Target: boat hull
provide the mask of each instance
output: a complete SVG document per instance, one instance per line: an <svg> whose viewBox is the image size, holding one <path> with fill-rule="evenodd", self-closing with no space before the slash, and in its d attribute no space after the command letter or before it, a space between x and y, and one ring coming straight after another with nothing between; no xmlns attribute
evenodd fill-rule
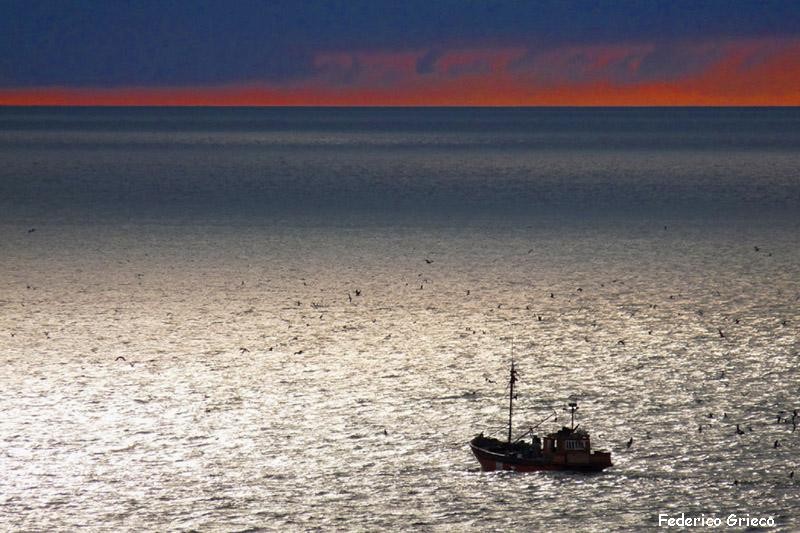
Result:
<svg viewBox="0 0 800 533"><path fill-rule="evenodd" d="M520 457L508 454L494 452L481 447L473 441L470 446L473 453L480 464L483 471L510 471L523 472L556 471L599 472L611 466L610 453L600 452L577 454L566 453L535 457Z"/></svg>

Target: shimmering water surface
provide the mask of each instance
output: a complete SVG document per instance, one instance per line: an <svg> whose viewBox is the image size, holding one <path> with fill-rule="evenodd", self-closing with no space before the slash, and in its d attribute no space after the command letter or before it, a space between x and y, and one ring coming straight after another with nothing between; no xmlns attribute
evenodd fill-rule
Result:
<svg viewBox="0 0 800 533"><path fill-rule="evenodd" d="M799 529L800 433L776 418L800 408L800 113L794 110L0 110L0 388L0 530L432 530L436 531L631 530L657 527L657 515L773 517L779 530ZM481 473L466 444L476 432L500 429L506 416L504 381L512 352L520 367L519 433L556 409L561 424L568 399L580 399L579 422L591 432L595 447L612 450L615 466L600 475Z"/></svg>

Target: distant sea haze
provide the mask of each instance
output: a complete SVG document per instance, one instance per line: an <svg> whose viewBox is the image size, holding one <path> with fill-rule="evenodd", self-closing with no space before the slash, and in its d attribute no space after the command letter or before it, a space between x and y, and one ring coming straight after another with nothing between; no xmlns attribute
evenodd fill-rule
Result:
<svg viewBox="0 0 800 533"><path fill-rule="evenodd" d="M5 216L57 216L190 217L338 214L400 217L435 216L556 216L565 218L650 216L791 217L800 211L800 110L793 108L531 108L509 109L465 108L404 109L400 108L1 108L0 113L0 196Z"/></svg>

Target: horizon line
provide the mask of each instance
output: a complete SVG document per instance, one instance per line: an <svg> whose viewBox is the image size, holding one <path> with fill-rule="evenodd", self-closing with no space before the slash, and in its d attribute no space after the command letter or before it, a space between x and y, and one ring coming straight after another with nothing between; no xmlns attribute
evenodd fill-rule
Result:
<svg viewBox="0 0 800 533"><path fill-rule="evenodd" d="M478 104L474 105L454 104L298 104L221 104L132 103L122 104L88 103L66 104L52 103L12 104L0 103L0 108L251 108L284 109L349 109L353 108L374 109L424 109L428 108L457 109L540 109L544 108L559 109L600 109L613 108L624 109L628 108L649 109L662 108L666 109L695 108L716 108L720 109L755 108L789 109L800 108L800 104L611 104L607 105L587 104Z"/></svg>

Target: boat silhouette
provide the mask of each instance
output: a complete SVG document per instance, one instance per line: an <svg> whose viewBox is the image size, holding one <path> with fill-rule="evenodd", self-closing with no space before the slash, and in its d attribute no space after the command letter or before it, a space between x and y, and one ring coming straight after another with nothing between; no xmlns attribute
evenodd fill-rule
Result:
<svg viewBox="0 0 800 533"><path fill-rule="evenodd" d="M509 398L507 440L501 440L481 433L473 438L469 444L483 471L508 470L520 472L551 471L565 471L598 472L612 466L611 453L602 451L592 451L589 433L574 424L575 413L578 409L577 402L570 402L571 424L555 432L547 434L543 439L534 434L532 428L516 439L512 438L513 403L515 398L514 389L518 375L514 362L512 361L509 380Z"/></svg>

